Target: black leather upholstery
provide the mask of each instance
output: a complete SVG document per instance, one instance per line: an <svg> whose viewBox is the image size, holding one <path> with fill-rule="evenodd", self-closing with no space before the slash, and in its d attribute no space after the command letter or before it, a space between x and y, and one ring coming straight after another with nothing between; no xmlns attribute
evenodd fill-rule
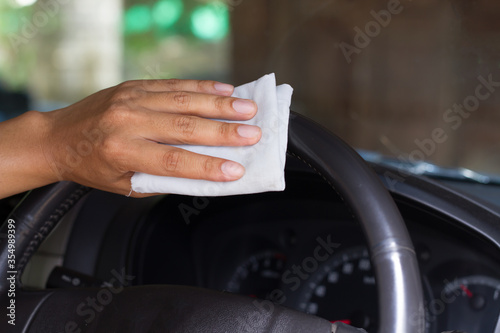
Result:
<svg viewBox="0 0 500 333"><path fill-rule="evenodd" d="M83 332L225 332L268 332L280 333L299 332L308 333L312 332L331 333L331 325L328 321L294 311L267 301L254 299L247 297L198 288L178 286L146 286L126 288L115 294L113 292L103 293L103 289L65 290L55 290L45 301L33 319L29 332L78 332L79 328ZM100 294L112 294L109 298ZM95 299L95 304L88 300Z"/></svg>

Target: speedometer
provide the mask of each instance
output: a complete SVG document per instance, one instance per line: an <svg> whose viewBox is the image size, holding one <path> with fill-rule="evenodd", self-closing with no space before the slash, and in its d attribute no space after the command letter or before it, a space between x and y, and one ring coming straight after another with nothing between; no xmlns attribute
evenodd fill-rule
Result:
<svg viewBox="0 0 500 333"><path fill-rule="evenodd" d="M444 309L444 313L439 316L440 327L444 327L452 329L457 329L469 333L495 333L500 331L500 323L489 318L497 318L500 311L500 281L491 277L479 275L474 275L456 279L446 285L442 293L446 300L447 305Z"/></svg>
<svg viewBox="0 0 500 333"><path fill-rule="evenodd" d="M295 307L299 310L322 317L333 322L339 321L374 332L377 328L378 308L376 282L368 251L365 247L355 247L336 254L321 266L296 293L295 302Z"/></svg>
<svg viewBox="0 0 500 333"><path fill-rule="evenodd" d="M230 292L247 295L264 299L273 290L279 287L283 270L285 266L286 258L284 254L273 251L264 251L251 256L238 266L227 283L225 290Z"/></svg>

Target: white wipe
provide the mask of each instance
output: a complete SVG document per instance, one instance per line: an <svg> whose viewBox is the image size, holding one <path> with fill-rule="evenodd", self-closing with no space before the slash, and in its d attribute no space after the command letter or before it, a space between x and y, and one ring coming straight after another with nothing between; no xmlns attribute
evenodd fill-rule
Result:
<svg viewBox="0 0 500 333"><path fill-rule="evenodd" d="M138 193L166 193L199 196L219 196L256 193L270 191L282 191L285 187L284 170L286 154L289 111L293 89L287 84L276 87L275 74L269 74L255 81L235 88L234 97L254 100L258 106L258 112L252 120L235 122L259 126L262 130L262 138L258 143L252 146L240 147L215 147L182 145L178 147L200 154L213 156L235 161L243 165L246 170L245 174L240 180L229 182L218 182L151 175L137 172L132 178L132 190Z"/></svg>

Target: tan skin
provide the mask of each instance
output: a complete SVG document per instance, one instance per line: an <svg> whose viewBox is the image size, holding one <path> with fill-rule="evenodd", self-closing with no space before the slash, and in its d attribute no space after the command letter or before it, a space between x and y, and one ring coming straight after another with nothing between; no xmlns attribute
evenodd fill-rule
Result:
<svg viewBox="0 0 500 333"><path fill-rule="evenodd" d="M243 120L251 119L258 111L254 101L232 98L233 86L212 81L180 80L153 80L149 81L129 81L98 92L69 107L45 113L30 111L16 118L0 123L0 198L63 180L72 181L95 188L128 196L131 188L130 180L135 171L157 175L218 181L235 181L244 175L244 167L234 162L208 156L200 155L181 149L157 143L221 146L236 146L253 145L261 139L261 132L258 127L223 122L210 119ZM130 196L141 197L152 195L132 192Z"/></svg>

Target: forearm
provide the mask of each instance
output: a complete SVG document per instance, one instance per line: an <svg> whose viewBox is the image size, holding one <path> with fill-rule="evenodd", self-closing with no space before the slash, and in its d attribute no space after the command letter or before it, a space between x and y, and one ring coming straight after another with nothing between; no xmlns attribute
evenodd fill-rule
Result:
<svg viewBox="0 0 500 333"><path fill-rule="evenodd" d="M31 111L13 119L0 123L0 198L2 198L22 192L31 189L49 184L57 181L57 176L53 173L51 168L45 157L43 147L48 131L49 124L47 120L47 115L35 111Z"/></svg>

